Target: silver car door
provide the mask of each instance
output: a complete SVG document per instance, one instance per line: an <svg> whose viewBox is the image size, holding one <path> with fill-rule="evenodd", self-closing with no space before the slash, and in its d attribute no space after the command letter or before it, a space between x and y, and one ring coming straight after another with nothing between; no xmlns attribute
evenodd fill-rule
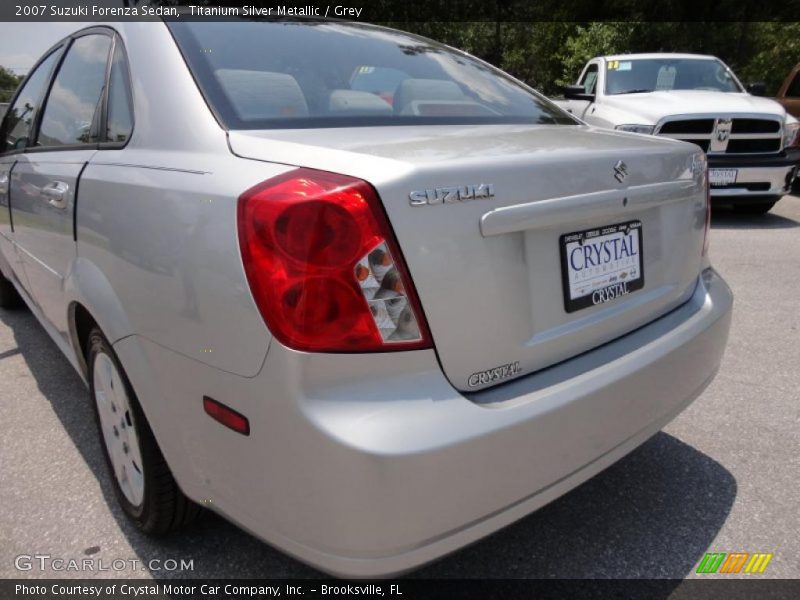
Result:
<svg viewBox="0 0 800 600"><path fill-rule="evenodd" d="M111 30L99 29L80 33L71 43L53 81L39 121L35 143L19 156L10 180L11 210L18 250L24 263L32 294L36 299L46 319L63 335L67 335L67 314L64 283L76 255L73 220L79 178L84 166L97 151L100 138L99 130L112 41Z"/></svg>
<svg viewBox="0 0 800 600"><path fill-rule="evenodd" d="M38 115L52 72L60 57L64 45L57 45L46 54L32 70L21 86L4 117L0 129L0 253L10 270L10 274L26 291L31 292L24 269L16 248L10 198L12 172L22 153L32 140L33 124Z"/></svg>

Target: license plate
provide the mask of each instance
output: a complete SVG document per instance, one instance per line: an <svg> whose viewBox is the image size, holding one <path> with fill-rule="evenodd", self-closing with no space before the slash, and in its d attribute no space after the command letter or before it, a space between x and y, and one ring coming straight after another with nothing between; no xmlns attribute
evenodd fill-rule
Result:
<svg viewBox="0 0 800 600"><path fill-rule="evenodd" d="M563 291L565 310L569 313L591 306L603 304L643 288L644 282L642 255L642 222L637 220L561 235L560 240Z"/></svg>
<svg viewBox="0 0 800 600"><path fill-rule="evenodd" d="M709 169L708 173L709 179L710 186L723 186L735 184L736 182L738 174L738 169Z"/></svg>

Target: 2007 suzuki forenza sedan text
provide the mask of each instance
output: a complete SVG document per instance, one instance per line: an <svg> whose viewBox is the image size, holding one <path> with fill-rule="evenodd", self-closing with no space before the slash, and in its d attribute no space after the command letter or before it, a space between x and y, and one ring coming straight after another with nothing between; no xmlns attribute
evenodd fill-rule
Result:
<svg viewBox="0 0 800 600"><path fill-rule="evenodd" d="M146 532L162 533L190 521L204 505L296 557L334 574L381 577L405 571L470 543L542 506L610 465L657 432L706 388L718 369L729 329L732 295L706 258L709 208L705 157L696 145L588 127L512 77L473 57L426 39L379 27L328 21L192 21L101 25L80 30L51 49L30 73L7 111L0 140L0 302L7 307L21 296L90 387L112 478L123 510Z"/></svg>

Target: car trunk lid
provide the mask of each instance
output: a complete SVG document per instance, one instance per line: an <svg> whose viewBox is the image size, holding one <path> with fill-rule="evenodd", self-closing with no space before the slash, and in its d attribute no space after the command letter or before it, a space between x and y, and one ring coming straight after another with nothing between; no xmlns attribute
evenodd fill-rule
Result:
<svg viewBox="0 0 800 600"><path fill-rule="evenodd" d="M422 304L442 368L456 389L475 391L545 368L609 341L643 325L683 303L691 294L701 267L705 209L705 193L697 148L678 142L572 126L490 125L471 127L394 127L312 130L232 131L229 135L232 152L243 157L337 172L365 179L376 188L386 210ZM613 237L641 236L643 287L578 309L565 302L565 276L576 277L566 266L561 237L587 231L589 235L572 237L570 249L608 238L614 250ZM616 234L607 227L623 225Z"/></svg>

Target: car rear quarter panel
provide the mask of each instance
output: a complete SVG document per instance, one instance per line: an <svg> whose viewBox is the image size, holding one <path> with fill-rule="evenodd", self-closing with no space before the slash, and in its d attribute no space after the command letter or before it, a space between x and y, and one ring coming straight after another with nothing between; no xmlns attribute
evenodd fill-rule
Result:
<svg viewBox="0 0 800 600"><path fill-rule="evenodd" d="M84 173L78 210L78 253L85 270L96 268L103 274L123 307L130 333L142 336L169 349L223 370L245 376L254 376L261 367L271 337L252 299L241 262L236 229L236 206L238 194L284 168L231 159L220 159L214 171L193 172L113 164L90 164ZM113 331L113 338L123 337L124 331ZM103 295L95 293L87 296L97 298Z"/></svg>
<svg viewBox="0 0 800 600"><path fill-rule="evenodd" d="M208 421L202 411L202 395L220 392L207 389L181 403L175 390L192 374L188 368L169 369L178 365L192 365L214 373L213 381L226 382L254 376L260 371L272 339L250 295L238 247L236 211L238 197L248 188L292 167L238 158L230 152L226 136L202 98L165 25L153 23L113 24L124 41L130 65L135 121L132 136L124 149L101 149L86 167L80 182L76 210L77 256L66 283L68 312L79 304L85 307L115 347L159 443L182 489L193 498L202 499L203 468L197 465L191 451L192 428L183 427L187 410ZM73 327L75 357L82 354Z"/></svg>
<svg viewBox="0 0 800 600"><path fill-rule="evenodd" d="M205 104L165 25L152 23L129 23L114 25L123 39L129 59L134 107L134 131L128 144L122 149L103 149L95 155L82 175L76 212L78 253L72 299L85 305L113 342L129 335L138 335L171 350L214 367L244 376L254 376L262 365L271 337L253 302L241 263L236 226L236 204L239 195L248 188L289 168L235 158L228 148L226 136Z"/></svg>

